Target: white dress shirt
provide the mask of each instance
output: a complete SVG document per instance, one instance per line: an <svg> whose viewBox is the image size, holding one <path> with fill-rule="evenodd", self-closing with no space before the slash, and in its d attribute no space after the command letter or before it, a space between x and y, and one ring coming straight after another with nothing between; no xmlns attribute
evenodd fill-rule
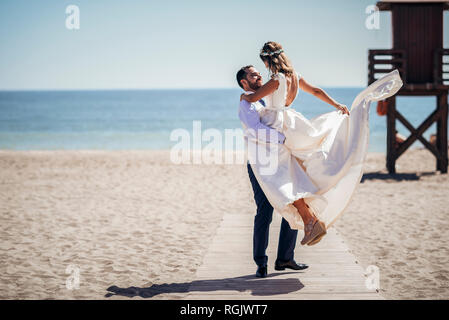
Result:
<svg viewBox="0 0 449 320"><path fill-rule="evenodd" d="M243 99L240 101L239 112L239 117L242 124L245 130L245 137L252 136L255 134L254 138L258 141L266 143L275 143L284 144L285 136L280 132L264 124L260 120L260 116L259 111L264 108L264 104L263 100L251 103ZM273 136L275 140L273 142Z"/></svg>

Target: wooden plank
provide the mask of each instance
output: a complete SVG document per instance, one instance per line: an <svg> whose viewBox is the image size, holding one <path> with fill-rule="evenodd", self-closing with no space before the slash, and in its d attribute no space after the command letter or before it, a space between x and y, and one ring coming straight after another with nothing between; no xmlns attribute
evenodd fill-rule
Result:
<svg viewBox="0 0 449 320"><path fill-rule="evenodd" d="M343 265L328 264L330 265L309 265L308 269L299 271L289 270L281 271L277 271L271 266L268 267L268 278L282 278L285 276L291 276L303 279L308 279L326 276L322 281L326 281L332 279L341 279L355 276L353 275L364 276L364 271L360 267L356 268L349 268ZM235 278L244 278L246 277L253 278L257 267L253 265L251 266L248 265L243 267L237 266L233 268L232 267L225 266L218 268L212 270L208 268L199 268L196 279L207 280L205 279L214 280L231 280ZM318 271L314 269L320 269Z"/></svg>
<svg viewBox="0 0 449 320"><path fill-rule="evenodd" d="M375 290L366 289L364 271L342 240L335 229L331 228L321 242L313 247L301 246L299 243L303 235L302 231L298 231L298 241L295 252L295 257L298 262L303 262L309 265L309 269L298 271L292 270L278 271L274 270L274 261L276 257L279 232L281 220L280 216L274 212L267 252L269 259L268 276L262 279L255 277L256 266L252 258L253 214L225 214L214 238L195 276L196 280L191 283L187 294L183 299L286 299L383 299Z"/></svg>
<svg viewBox="0 0 449 320"><path fill-rule="evenodd" d="M273 295L268 298L267 296L253 296L249 295L245 296L231 295L233 296L225 295L209 295L206 297L199 295L192 295L190 299L193 300L199 299L198 300L206 299L209 300L266 300L270 299L275 300L376 300L380 299L378 294L355 293L356 294L340 293L327 293L325 294L306 294L295 296L297 295Z"/></svg>

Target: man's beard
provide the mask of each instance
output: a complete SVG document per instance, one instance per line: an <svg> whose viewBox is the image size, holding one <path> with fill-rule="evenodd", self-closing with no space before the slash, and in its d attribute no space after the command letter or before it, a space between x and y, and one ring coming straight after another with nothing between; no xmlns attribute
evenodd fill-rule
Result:
<svg viewBox="0 0 449 320"><path fill-rule="evenodd" d="M262 86L260 85L259 85L257 81L253 83L248 83L249 86L252 90L256 91Z"/></svg>

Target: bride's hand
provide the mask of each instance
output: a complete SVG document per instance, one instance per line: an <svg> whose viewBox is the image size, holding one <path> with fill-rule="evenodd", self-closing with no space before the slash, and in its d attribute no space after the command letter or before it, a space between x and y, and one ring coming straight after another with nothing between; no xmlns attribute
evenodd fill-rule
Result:
<svg viewBox="0 0 449 320"><path fill-rule="evenodd" d="M342 111L343 114L347 114L349 116L350 114L348 109L346 105L340 104L339 104L335 107L339 110Z"/></svg>
<svg viewBox="0 0 449 320"><path fill-rule="evenodd" d="M248 94L242 93L240 97L240 101L244 100L245 99L246 101L245 96Z"/></svg>

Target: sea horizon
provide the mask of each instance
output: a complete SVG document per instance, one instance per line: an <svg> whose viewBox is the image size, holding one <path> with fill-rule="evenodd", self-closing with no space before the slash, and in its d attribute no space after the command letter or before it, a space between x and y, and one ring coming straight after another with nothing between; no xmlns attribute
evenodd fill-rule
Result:
<svg viewBox="0 0 449 320"><path fill-rule="evenodd" d="M224 136L225 129L241 129L238 112L240 88L135 88L129 89L54 89L0 90L0 150L170 150L178 141L169 139L174 130L182 129L192 136L194 121L200 122L202 132L208 129L216 129ZM398 97L398 110L407 116L415 127L419 125L435 107L430 98L410 97ZM370 108L370 141L368 152L386 153L386 118L376 115L376 103ZM334 108L311 95L300 91L292 107L309 119L324 113L334 111ZM321 87L336 100L350 107L354 99L365 87ZM399 133L407 137L410 132L398 122L397 127ZM423 135L428 139L435 129L434 123ZM235 143L232 148L242 150L244 145ZM413 148L422 146L420 142L414 142ZM201 148L208 143L203 142Z"/></svg>
<svg viewBox="0 0 449 320"><path fill-rule="evenodd" d="M0 89L0 92L63 92L86 91L187 91L216 90L237 90L242 91L244 90L238 87L184 87L163 87L159 88L153 87L155 88L34 88ZM363 89L368 86L321 86L317 85L325 90L328 89Z"/></svg>

